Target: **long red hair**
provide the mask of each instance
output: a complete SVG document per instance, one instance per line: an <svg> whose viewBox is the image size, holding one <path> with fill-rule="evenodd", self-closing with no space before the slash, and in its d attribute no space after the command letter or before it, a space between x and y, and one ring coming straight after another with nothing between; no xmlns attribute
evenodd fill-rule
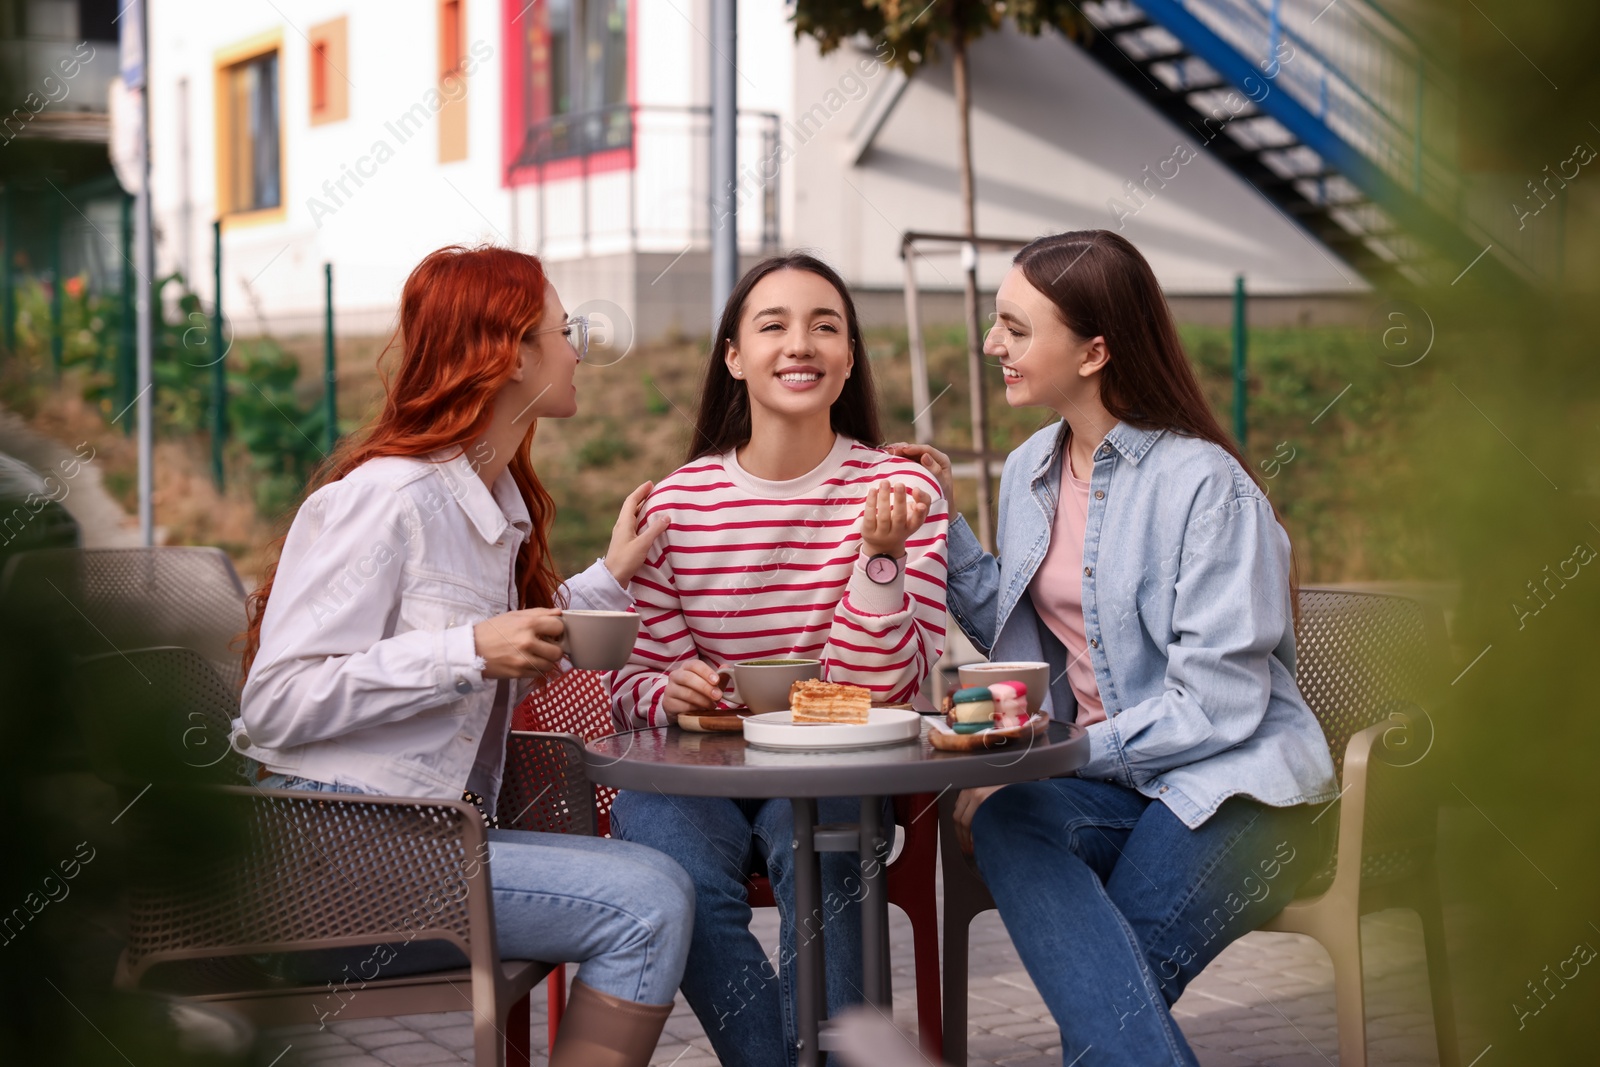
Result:
<svg viewBox="0 0 1600 1067"><path fill-rule="evenodd" d="M539 324L544 312L546 276L538 257L504 248L448 246L429 254L409 275L402 291L399 328L378 358L386 395L380 415L361 431L342 442L313 475L306 495L349 474L367 461L382 456L425 456L471 445L487 431L495 398L516 365L520 339ZM549 557L548 530L555 504L536 476L529 450L536 422L511 460L509 470L530 513L532 534L523 544L515 567L520 608L554 606L560 582ZM244 638L243 663L246 676L259 649L261 623L277 572L276 559L247 603L248 626ZM384 359L398 347L398 365L389 368Z"/></svg>

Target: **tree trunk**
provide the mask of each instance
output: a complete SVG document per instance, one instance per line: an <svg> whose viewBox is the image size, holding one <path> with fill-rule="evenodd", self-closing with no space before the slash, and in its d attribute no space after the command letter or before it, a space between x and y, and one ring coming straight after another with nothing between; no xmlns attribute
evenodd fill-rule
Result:
<svg viewBox="0 0 1600 1067"><path fill-rule="evenodd" d="M978 302L975 195L970 126L971 92L965 40L958 35L953 42L954 86L958 113L960 189L963 213L963 233L968 242L961 253L964 272L964 298L968 345L968 360L973 448L975 454L977 497L977 538L986 550L993 551L992 526L992 491L987 440L986 387L982 350L983 340Z"/></svg>

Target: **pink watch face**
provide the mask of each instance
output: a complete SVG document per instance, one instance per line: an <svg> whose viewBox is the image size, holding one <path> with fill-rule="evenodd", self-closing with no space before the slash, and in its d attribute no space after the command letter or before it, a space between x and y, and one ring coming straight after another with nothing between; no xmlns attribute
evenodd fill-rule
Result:
<svg viewBox="0 0 1600 1067"><path fill-rule="evenodd" d="M895 579L899 572L897 562L885 556L876 556L869 559L866 564L866 572L870 580L878 584L889 584Z"/></svg>

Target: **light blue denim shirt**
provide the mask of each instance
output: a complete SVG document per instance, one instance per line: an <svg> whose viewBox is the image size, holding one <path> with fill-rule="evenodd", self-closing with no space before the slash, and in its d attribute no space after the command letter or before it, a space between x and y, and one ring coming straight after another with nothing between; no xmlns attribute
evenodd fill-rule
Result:
<svg viewBox="0 0 1600 1067"><path fill-rule="evenodd" d="M1079 776L1117 782L1163 802L1190 828L1199 827L1230 795L1241 794L1275 807L1330 800L1337 794L1333 764L1320 726L1295 685L1289 540L1262 491L1226 451L1205 440L1118 423L1095 451L1083 555L1082 598L1089 652L1107 720L1088 726L1091 754ZM1065 674L1065 648L1037 615L1028 591L1048 548L1058 496L1067 425L1059 422L1036 433L1006 460L1001 486L997 557L985 553L968 525L959 519L950 525L949 609L968 636L996 661L1035 660L1053 664L1046 706L1057 720L1073 721L1077 703Z"/></svg>

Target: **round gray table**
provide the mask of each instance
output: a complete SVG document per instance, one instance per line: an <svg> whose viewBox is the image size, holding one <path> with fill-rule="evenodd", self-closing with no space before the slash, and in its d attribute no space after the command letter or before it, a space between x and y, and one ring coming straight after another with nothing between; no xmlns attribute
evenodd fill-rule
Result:
<svg viewBox="0 0 1600 1067"><path fill-rule="evenodd" d="M884 797L995 785L1067 775L1088 761L1088 736L1076 724L1052 723L1046 737L978 753L949 753L932 748L926 723L918 740L860 749L809 751L769 749L748 745L740 733L699 734L666 727L633 731L588 741L585 756L586 772L595 783L616 788L676 795L739 798L788 798L793 808L796 916L819 912L822 898L817 851L854 851L859 853L864 891L861 917L863 973L868 1001L887 1010L890 1000L889 969L885 946L888 920L884 876L888 847L882 816ZM826 1003L821 931L815 938L795 938L800 1067L814 1067L822 1059L819 1032ZM861 799L860 823L855 825L817 825L817 798L854 795Z"/></svg>

